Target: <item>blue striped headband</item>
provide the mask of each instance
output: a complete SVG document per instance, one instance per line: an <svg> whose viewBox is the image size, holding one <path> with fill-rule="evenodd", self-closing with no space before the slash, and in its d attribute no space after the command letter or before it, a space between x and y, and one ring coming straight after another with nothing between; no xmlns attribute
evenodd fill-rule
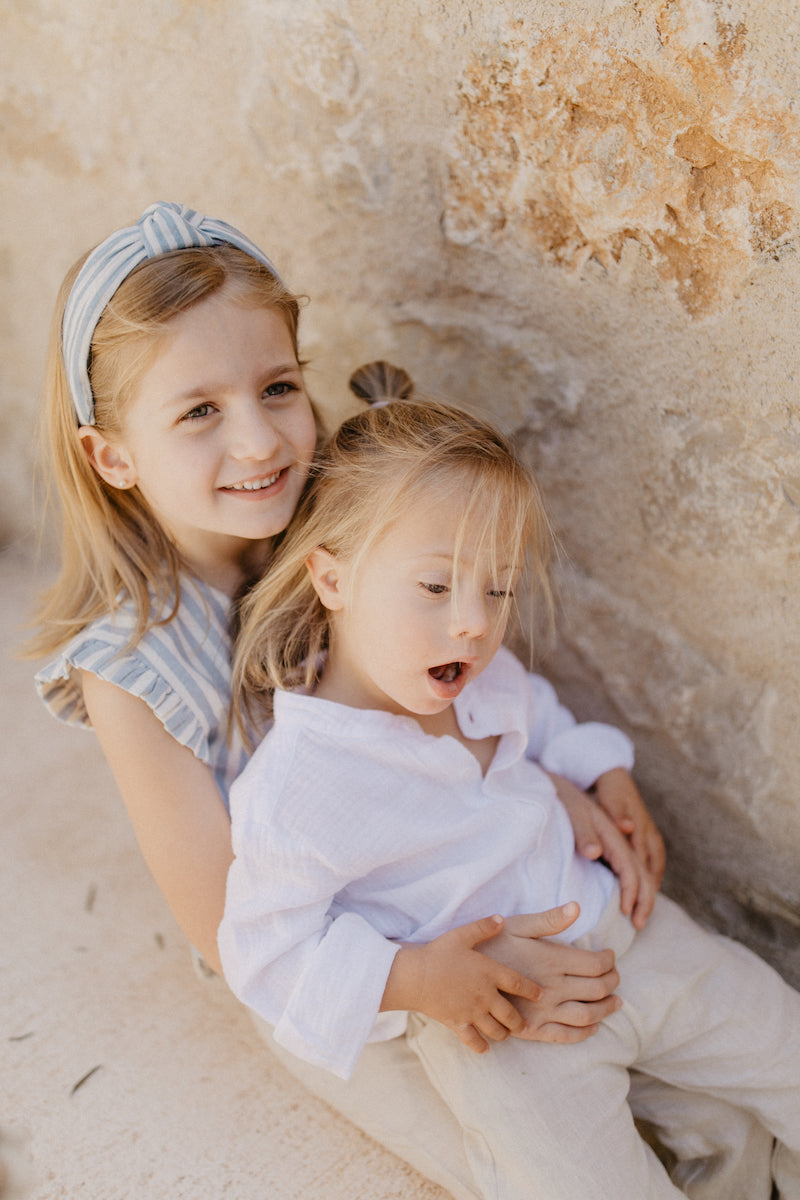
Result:
<svg viewBox="0 0 800 1200"><path fill-rule="evenodd" d="M266 266L278 281L282 282L274 266L262 251L244 235L223 221L205 216L182 205L169 202L157 202L149 207L134 225L118 230L92 251L81 269L69 294L62 323L62 352L67 378L80 425L95 424L94 402L89 375L89 355L95 329L106 306L128 275L144 261L156 258L172 250L196 248L226 243L235 246Z"/></svg>

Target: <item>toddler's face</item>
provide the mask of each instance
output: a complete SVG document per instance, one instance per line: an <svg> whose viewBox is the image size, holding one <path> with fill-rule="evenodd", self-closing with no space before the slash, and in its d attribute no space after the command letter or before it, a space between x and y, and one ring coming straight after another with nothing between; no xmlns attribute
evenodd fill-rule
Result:
<svg viewBox="0 0 800 1200"><path fill-rule="evenodd" d="M430 498L415 505L363 556L354 579L348 577L348 564L341 564L342 609L334 613L332 650L325 672L326 679L336 678L338 693L346 681L347 695L336 695L344 704L417 716L436 714L448 708L469 680L478 676L494 656L504 636L508 615L506 597L516 581L512 577L517 547L506 543L499 532L495 549L480 546L477 531L468 530L455 561L459 524L470 497L457 494L441 504Z"/></svg>

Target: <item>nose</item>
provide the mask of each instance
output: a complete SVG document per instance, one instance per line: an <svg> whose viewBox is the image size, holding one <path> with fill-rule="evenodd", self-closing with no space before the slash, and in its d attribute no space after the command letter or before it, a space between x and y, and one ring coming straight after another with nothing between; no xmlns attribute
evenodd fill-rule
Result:
<svg viewBox="0 0 800 1200"><path fill-rule="evenodd" d="M282 445L282 438L274 423L271 415L260 401L248 401L231 407L228 418L229 434L229 454L237 461L252 461L265 462L276 455Z"/></svg>
<svg viewBox="0 0 800 1200"><path fill-rule="evenodd" d="M478 591L473 592L469 589L459 589L452 601L450 619L450 635L455 639L467 638L471 640L478 640L486 636L490 629L491 619L485 595Z"/></svg>

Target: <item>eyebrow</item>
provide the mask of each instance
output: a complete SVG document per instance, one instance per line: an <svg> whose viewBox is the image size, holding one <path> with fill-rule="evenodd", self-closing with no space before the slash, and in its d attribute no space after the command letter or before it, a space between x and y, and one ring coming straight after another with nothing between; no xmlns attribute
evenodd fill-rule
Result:
<svg viewBox="0 0 800 1200"><path fill-rule="evenodd" d="M187 402L207 398L220 390L212 386L197 385L190 388L185 391L175 394L165 399L165 405L182 405Z"/></svg>
<svg viewBox="0 0 800 1200"><path fill-rule="evenodd" d="M411 556L411 562L421 562L424 560L438 560L450 565L454 562L454 556L452 552L429 551L431 552L424 552ZM498 563L496 567L498 575L508 571L512 571L516 569L512 563ZM476 566L470 562L466 565Z"/></svg>
<svg viewBox="0 0 800 1200"><path fill-rule="evenodd" d="M165 406L174 405L180 405L197 400L202 400L219 394L225 388L220 384L200 384L190 386L186 390L169 397L164 402ZM264 370L261 374L262 381L266 384L274 381L284 375L301 373L300 364L295 360L290 362L279 364Z"/></svg>

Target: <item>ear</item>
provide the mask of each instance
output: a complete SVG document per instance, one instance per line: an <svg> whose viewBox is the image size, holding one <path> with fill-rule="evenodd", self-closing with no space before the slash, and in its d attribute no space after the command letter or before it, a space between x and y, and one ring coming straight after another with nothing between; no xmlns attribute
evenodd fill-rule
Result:
<svg viewBox="0 0 800 1200"><path fill-rule="evenodd" d="M122 445L112 443L99 431L93 426L82 426L79 430L79 436L88 459L94 469L105 482L116 488L131 488L137 483L137 475L131 458Z"/></svg>
<svg viewBox="0 0 800 1200"><path fill-rule="evenodd" d="M340 611L344 606L345 571L343 563L326 549L319 547L308 556L305 564L316 592L323 606L330 611Z"/></svg>

